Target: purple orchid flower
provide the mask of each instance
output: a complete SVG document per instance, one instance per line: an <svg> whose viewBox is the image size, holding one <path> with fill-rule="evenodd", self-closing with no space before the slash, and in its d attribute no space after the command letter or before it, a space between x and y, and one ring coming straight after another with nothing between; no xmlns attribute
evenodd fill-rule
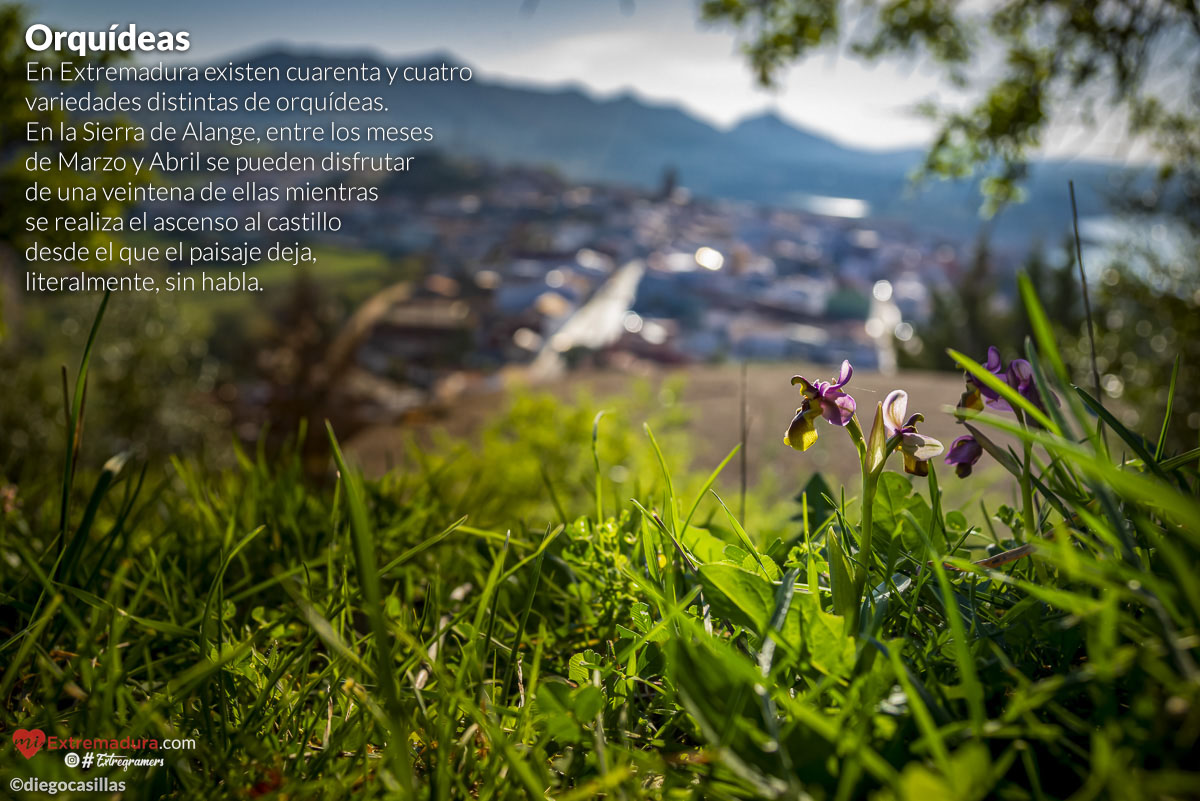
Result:
<svg viewBox="0 0 1200 801"><path fill-rule="evenodd" d="M792 377L791 384L800 387L803 401L785 435L784 443L797 450L805 451L815 443L817 437L814 423L816 417L822 416L833 425L846 426L854 416L856 408L855 400L842 389L849 381L853 373L851 363L847 360L842 363L837 379L832 382L818 381L812 382L799 375Z"/></svg>
<svg viewBox="0 0 1200 801"><path fill-rule="evenodd" d="M1006 383L1040 409L1045 408L1039 391L1034 381L1032 366L1027 360L1019 358L1011 361L1005 369L998 348L991 346L988 350L988 357L983 366L996 377ZM998 411L1012 412L1013 408L997 391L979 382L972 376L968 375L966 379L966 388L959 402L959 407L981 411L985 406ZM1053 398L1056 404L1058 398Z"/></svg>
<svg viewBox="0 0 1200 801"><path fill-rule="evenodd" d="M906 418L908 394L902 390L896 390L888 394L883 404L883 420L886 434L889 439L899 437L904 460L904 468L907 473L920 476L928 474L928 460L942 453L945 448L940 441L917 432L916 425L924 420L923 415L916 413Z"/></svg>
<svg viewBox="0 0 1200 801"><path fill-rule="evenodd" d="M1006 375L1006 380L1011 387L1041 410L1045 410L1041 394L1035 383L1031 364L1026 359L1014 359L1009 365ZM1051 398L1057 406L1059 400L1052 393Z"/></svg>
<svg viewBox="0 0 1200 801"><path fill-rule="evenodd" d="M998 348L991 346L988 350L988 359L982 366L1043 412L1046 408L1043 398L1034 380L1033 368L1030 362L1022 358L1013 359L1005 369ZM959 410L981 411L986 407L999 411L1014 412L1012 405L993 389L984 385L968 373L966 377L966 386L958 405ZM974 435L964 435L954 441L945 460L946 464L955 464L958 477L967 477L983 454L983 448ZM960 423L965 421L966 414L961 411L955 414ZM1051 391L1050 398L1056 406L1060 405L1058 397ZM1029 419L1025 424L1036 426L1036 421Z"/></svg>
<svg viewBox="0 0 1200 801"><path fill-rule="evenodd" d="M970 475L973 467L979 460L983 453L983 448L973 436L968 434L958 437L951 445L945 459L945 463L955 465L956 473L961 479Z"/></svg>
<svg viewBox="0 0 1200 801"><path fill-rule="evenodd" d="M1002 411L1011 411L1011 407L997 391L985 385L968 374L966 378L966 388L959 404L960 408L969 408L980 412L985 406ZM994 346L990 346L984 368L1001 380L1007 380L999 349Z"/></svg>

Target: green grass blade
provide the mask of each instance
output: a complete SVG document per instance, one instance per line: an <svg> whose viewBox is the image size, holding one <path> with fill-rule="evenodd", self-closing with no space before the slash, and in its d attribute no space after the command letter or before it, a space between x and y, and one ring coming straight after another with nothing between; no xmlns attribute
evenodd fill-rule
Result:
<svg viewBox="0 0 1200 801"><path fill-rule="evenodd" d="M62 554L54 573L56 580L70 582L73 577L75 565L80 556L87 541L101 502L123 468L129 456L128 451L114 456L106 462L90 497L82 519L73 536Z"/></svg>
<svg viewBox="0 0 1200 801"><path fill-rule="evenodd" d="M77 373L73 399L67 414L67 443L64 466L60 507L60 530L63 546L65 549L68 524L70 496L77 456L78 436L81 427L87 379L91 358L101 322L108 304L111 293L106 291L101 301L93 321L85 346Z"/></svg>
<svg viewBox="0 0 1200 801"><path fill-rule="evenodd" d="M1058 382L1065 387L1071 384L1070 375L1059 351L1051 323L1037 294L1037 290L1027 275L1023 273L1018 276L1019 291L1040 353L1049 363Z"/></svg>
<svg viewBox="0 0 1200 801"><path fill-rule="evenodd" d="M709 476L699 491L695 500L685 518L681 533L685 533L699 507L702 500L731 460L741 449L741 444L737 444L729 453Z"/></svg>
<svg viewBox="0 0 1200 801"><path fill-rule="evenodd" d="M853 613L859 602L854 596L850 568L840 541L839 533L831 526L826 529L826 540L831 590L834 612L839 615L846 616ZM847 523L839 509L838 518L842 530L846 530Z"/></svg>
<svg viewBox="0 0 1200 801"><path fill-rule="evenodd" d="M1081 387L1075 387L1076 392L1083 402L1093 411L1134 451L1147 467L1164 481L1168 478L1159 465L1156 457L1149 450L1143 437L1131 431L1125 426L1093 396Z"/></svg>
<svg viewBox="0 0 1200 801"><path fill-rule="evenodd" d="M531 611L535 600L538 587L540 581L546 548L541 547L534 561L524 604L513 639L507 664L499 690L498 699L502 700L510 685L519 655L520 647ZM555 533L548 526L544 540L545 544L554 537Z"/></svg>
<svg viewBox="0 0 1200 801"><path fill-rule="evenodd" d="M937 765L944 775L950 775L952 770L948 749L943 736L903 662L898 647L886 649L898 682L904 691L918 729L927 743Z"/></svg>
<svg viewBox="0 0 1200 801"><path fill-rule="evenodd" d="M799 568L793 568L784 575L780 586L776 592L775 604L767 630L764 634L763 643L758 655L758 666L764 678L769 676L772 668L777 645L776 636L782 630L795 593L795 584L800 572Z"/></svg>
<svg viewBox="0 0 1200 801"><path fill-rule="evenodd" d="M379 570L379 575L386 575L396 568L402 566L418 555L444 540L451 534L462 527L469 517L464 515L442 531L407 550L389 562Z"/></svg>
<svg viewBox="0 0 1200 801"><path fill-rule="evenodd" d="M595 520L598 526L603 520L602 480L598 448L599 430L600 421L606 413L602 410L596 414L593 421L591 447L594 469ZM563 523L567 522L564 518Z"/></svg>
<svg viewBox="0 0 1200 801"><path fill-rule="evenodd" d="M672 535L677 536L682 533L679 528L678 511L678 505L672 479L664 455L649 425L644 423L644 429L651 443L661 469L666 486L668 511Z"/></svg>
<svg viewBox="0 0 1200 801"><path fill-rule="evenodd" d="M976 670L975 658L971 653L966 629L958 603L941 558L933 558L932 563L942 597L944 611L951 630L954 652L962 683L975 736L983 737L986 716L983 688ZM906 510L903 515L909 524L921 537L935 554L931 536L910 512Z"/></svg>
<svg viewBox="0 0 1200 801"><path fill-rule="evenodd" d="M1169 472L1194 462L1200 462L1200 448L1196 448L1175 456L1163 461L1160 465L1162 469Z"/></svg>
<svg viewBox="0 0 1200 801"><path fill-rule="evenodd" d="M1169 382L1166 407L1154 456L1155 461L1162 459L1166 443L1169 426L1173 410L1179 371L1181 363L1181 355L1177 355L1174 361L1171 377Z"/></svg>
<svg viewBox="0 0 1200 801"><path fill-rule="evenodd" d="M389 630L383 615L383 599L377 567L373 531L370 525L361 477L347 465L331 424L326 420L326 428L332 451L345 491L346 503L350 518L350 528L360 588L363 595L363 611L367 618L373 637L376 679L387 711L392 735L389 739L390 764L397 770L402 785L407 789L412 789L412 765L408 747L408 727L396 684Z"/></svg>
<svg viewBox="0 0 1200 801"><path fill-rule="evenodd" d="M745 548L750 552L762 571L765 578L771 581L771 575L766 569L761 555L756 547L732 512L720 497L714 490L712 493L725 512L733 530Z"/></svg>
<svg viewBox="0 0 1200 801"><path fill-rule="evenodd" d="M557 514L560 522L565 525L569 522L564 508L553 485L552 481L546 469L544 464L539 464L539 470L544 485Z"/></svg>

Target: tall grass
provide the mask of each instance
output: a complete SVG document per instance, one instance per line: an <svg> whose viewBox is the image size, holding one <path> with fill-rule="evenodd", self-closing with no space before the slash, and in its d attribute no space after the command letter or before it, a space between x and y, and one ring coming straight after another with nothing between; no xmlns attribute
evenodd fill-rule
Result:
<svg viewBox="0 0 1200 801"><path fill-rule="evenodd" d="M618 487L609 477L604 436L619 421L584 413L571 428L579 438L555 450L545 435L567 411L531 415L510 447L541 441L543 463L516 483L538 500L504 494L508 463L424 455L423 467L373 480L362 477L329 431L337 468L328 486L307 484L296 447L276 458L241 452L234 468L217 471L181 456L160 481L115 459L101 470L75 462L85 415L86 350L71 399L61 481L21 487L22 506L4 512L0 593L0 702L5 730L39 728L59 736L195 737L196 750L164 753L164 768L129 770L125 798L697 798L1054 799L1194 797L1200 776L1194 757L1200 732L1200 581L1194 568L1200 555L1200 450L1175 455L1123 427L1085 390L1071 386L1041 306L1026 283L1022 293L1036 336L1027 349L1042 395L1061 402L1028 412L1036 427L986 413L968 421L982 435L1009 433L1024 452L994 447L1018 476L1028 455L1032 512L945 508L938 470L916 484L900 473L880 475L868 531L860 530L855 488L831 492L779 536L752 528L711 490L736 449L708 476L681 476L678 458L646 427L637 474ZM4 738L1 778L78 779L57 753L21 757ZM972 375L987 371L959 353ZM797 453L797 484L808 472Z"/></svg>

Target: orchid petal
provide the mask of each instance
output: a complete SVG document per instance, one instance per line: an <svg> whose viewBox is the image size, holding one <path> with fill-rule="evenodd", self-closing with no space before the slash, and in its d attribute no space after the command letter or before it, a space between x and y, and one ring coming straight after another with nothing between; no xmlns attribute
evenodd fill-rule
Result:
<svg viewBox="0 0 1200 801"><path fill-rule="evenodd" d="M799 375L794 375L790 381L793 386L799 386L802 393L807 397L816 397L817 391L813 384L803 377Z"/></svg>
<svg viewBox="0 0 1200 801"><path fill-rule="evenodd" d="M967 387L959 398L958 409L969 409L977 411L982 411L984 407L983 399L978 387L973 381L968 381Z"/></svg>
<svg viewBox="0 0 1200 801"><path fill-rule="evenodd" d="M949 464L964 465L962 464L972 465L980 459L984 450L974 436L968 434L959 437L953 441L945 458L945 463Z"/></svg>
<svg viewBox="0 0 1200 801"><path fill-rule="evenodd" d="M904 425L904 417L907 407L907 393L902 390L894 390L888 394L883 403L884 420L886 433L890 437L895 435Z"/></svg>
<svg viewBox="0 0 1200 801"><path fill-rule="evenodd" d="M905 454L920 460L925 461L941 454L945 449L941 442L933 438L918 433L917 432L903 434L901 440L901 448Z"/></svg>
<svg viewBox="0 0 1200 801"><path fill-rule="evenodd" d="M984 366L991 373L998 375L1004 371L999 349L993 345L988 348L988 355L987 360Z"/></svg>
<svg viewBox="0 0 1200 801"><path fill-rule="evenodd" d="M998 411L1011 412L1013 407L1004 399L1000 397L997 393L995 398L986 397L984 402L986 407Z"/></svg>
<svg viewBox="0 0 1200 801"><path fill-rule="evenodd" d="M999 410L1010 411L1011 409L1001 398L998 392L968 376L967 381L968 387L974 387L975 391L981 394L985 400L986 405ZM990 373L1003 380L1007 380L999 349L991 345L988 349L988 356L984 366Z"/></svg>
<svg viewBox="0 0 1200 801"><path fill-rule="evenodd" d="M1031 365L1027 360L1021 359L1014 359L1009 365L1006 376L1008 384L1024 394L1033 382L1033 373Z"/></svg>
<svg viewBox="0 0 1200 801"><path fill-rule="evenodd" d="M814 413L810 409L800 408L785 433L784 440L785 444L799 451L806 451L816 442L817 436L816 430L813 424Z"/></svg>
<svg viewBox="0 0 1200 801"><path fill-rule="evenodd" d="M984 402L986 406L1003 409L1007 410L1007 406L997 391L991 387L977 383L975 385L980 395L984 398Z"/></svg>
<svg viewBox="0 0 1200 801"><path fill-rule="evenodd" d="M853 373L853 367L848 360L844 360L840 368L838 378L831 388L836 389L840 388L850 381Z"/></svg>
<svg viewBox="0 0 1200 801"><path fill-rule="evenodd" d="M956 474L960 478L968 477L971 473L974 465L982 456L983 448L973 435L964 435L957 438L951 445L945 459L945 463L955 465Z"/></svg>
<svg viewBox="0 0 1200 801"><path fill-rule="evenodd" d="M834 425L843 426L847 425L854 414L856 409L856 403L851 396L837 389L832 389L823 394L821 401L822 414L828 422Z"/></svg>
<svg viewBox="0 0 1200 801"><path fill-rule="evenodd" d="M908 453L904 453L903 456L904 469L906 473L918 476L928 476L928 461L918 459Z"/></svg>

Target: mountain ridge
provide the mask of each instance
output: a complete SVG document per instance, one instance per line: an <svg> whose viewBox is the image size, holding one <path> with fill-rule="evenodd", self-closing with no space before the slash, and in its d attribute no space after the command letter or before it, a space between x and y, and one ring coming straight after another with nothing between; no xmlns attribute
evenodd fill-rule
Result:
<svg viewBox="0 0 1200 801"><path fill-rule="evenodd" d="M903 224L925 231L964 239L981 231L979 181L933 181L914 192L908 176L921 162L925 151L912 148L878 151L855 148L795 124L769 109L747 116L728 129L719 128L676 103L647 100L631 89L604 97L579 84L549 87L475 74L470 82L404 83L372 89L384 99L392 124L431 125L437 133L435 146L462 156L553 167L574 181L625 183L648 188L658 184L665 169L676 170L682 184L698 194L783 206L803 205L812 197L856 198L868 204L872 219ZM1027 185L1030 201L1007 209L999 218L986 223L990 237L1002 244L1058 239L1067 229L1071 215L1066 181L1075 179L1083 216L1106 212L1103 195L1113 172L1133 173L1127 168L1080 160L1042 160L1031 163ZM375 52L271 44L218 60L284 67L311 63L382 66L471 65L441 48L405 57L391 57ZM302 115L265 111L285 123L312 123ZM229 93L252 91L244 86L229 86Z"/></svg>

